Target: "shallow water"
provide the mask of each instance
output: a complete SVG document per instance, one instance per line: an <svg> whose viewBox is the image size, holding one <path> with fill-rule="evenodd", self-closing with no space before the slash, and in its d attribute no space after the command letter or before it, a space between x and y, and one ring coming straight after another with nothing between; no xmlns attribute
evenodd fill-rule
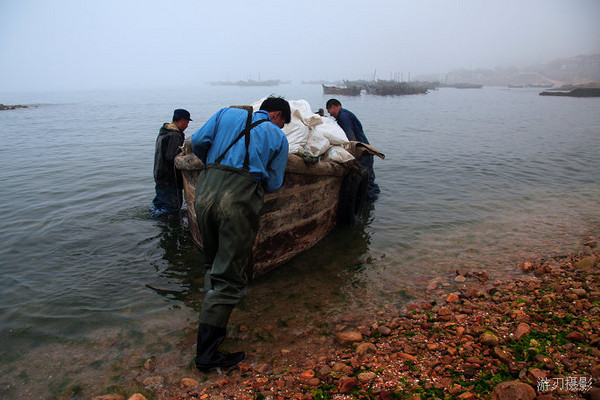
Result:
<svg viewBox="0 0 600 400"><path fill-rule="evenodd" d="M274 92L290 99L306 99L316 111L328 99L317 85L285 85L275 88L236 88L203 86L182 92L145 90L121 92L3 94L3 104L37 104L31 108L0 112L2 146L0 150L0 289L0 398L80 398L125 384L118 373L153 355L181 352L184 367L193 355L193 333L200 304L202 281L202 255L185 229L185 221L158 222L147 219L146 211L153 196L152 164L155 138L161 123L170 119L173 108L186 107L194 120L186 132L189 136L221 106L247 104ZM389 303L397 305L421 297L429 280L461 270L485 269L493 276L505 277L517 273L514 263L540 255L564 253L579 247L583 236L600 228L600 99L540 97L535 89L486 88L475 90L444 89L417 96L340 98L344 106L358 115L372 144L386 154L386 160L375 160L375 170L382 192L361 226L336 229L319 245L250 285L248 300L233 314L233 325L283 325L278 339L327 322L331 315L356 309L377 309Z"/></svg>

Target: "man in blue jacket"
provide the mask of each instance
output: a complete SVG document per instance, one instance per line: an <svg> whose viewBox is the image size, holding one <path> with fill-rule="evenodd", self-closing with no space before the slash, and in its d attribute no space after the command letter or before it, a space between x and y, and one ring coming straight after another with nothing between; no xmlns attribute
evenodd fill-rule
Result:
<svg viewBox="0 0 600 400"><path fill-rule="evenodd" d="M338 124L344 131L349 141L357 141L362 143L369 144L369 142L363 130L362 124L354 114L348 110L343 108L338 99L329 99L326 104L326 108L329 114L335 118ZM367 198L370 200L374 200L380 192L380 188L375 181L375 174L373 168L373 156L366 154L359 158L358 162L369 171L369 183L367 189Z"/></svg>
<svg viewBox="0 0 600 400"><path fill-rule="evenodd" d="M246 271L258 229L264 193L274 191L282 185L289 149L287 138L281 128L291 120L290 104L281 97L269 97L261 104L260 111L255 112L234 108L224 108L217 112L191 138L194 153L205 165L198 179L195 194L194 205L204 250L206 272L205 279L205 293L200 316L197 344L196 367L203 372L216 368L229 368L235 366L245 358L244 352L225 354L217 350L226 337L226 327L233 308L245 297L247 281Z"/></svg>

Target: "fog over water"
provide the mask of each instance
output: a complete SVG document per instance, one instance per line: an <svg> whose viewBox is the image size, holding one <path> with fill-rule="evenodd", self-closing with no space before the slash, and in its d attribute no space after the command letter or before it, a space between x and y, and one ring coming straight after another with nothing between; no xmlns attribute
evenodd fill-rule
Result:
<svg viewBox="0 0 600 400"><path fill-rule="evenodd" d="M191 87L213 80L278 79L284 80L337 79L389 78L397 75L443 74L455 68L491 68L502 66L544 63L557 58L600 52L600 2L596 0L575 0L407 1L364 1L348 0L344 2L300 1L238 1L218 2L183 0L169 1L107 1L85 2L74 0L2 0L0 4L0 91L69 90L110 88L170 87L174 88Z"/></svg>

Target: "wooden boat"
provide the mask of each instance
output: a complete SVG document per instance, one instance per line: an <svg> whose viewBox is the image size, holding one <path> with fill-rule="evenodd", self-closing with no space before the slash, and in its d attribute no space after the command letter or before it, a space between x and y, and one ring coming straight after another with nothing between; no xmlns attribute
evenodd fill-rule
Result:
<svg viewBox="0 0 600 400"><path fill-rule="evenodd" d="M252 259L248 267L248 276L255 278L281 265L322 240L336 225L339 221L349 223L356 221L362 213L362 209L366 199L367 178L361 171L356 160L343 164L322 160L315 164L306 163L300 155L289 154L283 186L273 193L266 194L258 233L254 244ZM190 138L188 138L181 153L175 158L175 165L182 173L184 181L184 192L187 208L189 228L196 243L202 247L202 240L197 224L195 211L193 206L196 183L203 166L202 162L193 154ZM372 147L351 141L351 147L348 151L357 158L365 151L383 158L384 156Z"/></svg>
<svg viewBox="0 0 600 400"><path fill-rule="evenodd" d="M324 94L341 95L356 96L360 95L361 90L361 86L344 86L328 85L322 84L323 92Z"/></svg>
<svg viewBox="0 0 600 400"><path fill-rule="evenodd" d="M479 89L483 87L483 85L482 84L462 83L454 83L456 84L451 84L447 85L447 87L461 89Z"/></svg>
<svg viewBox="0 0 600 400"><path fill-rule="evenodd" d="M426 85L417 84L415 83L405 82L387 81L379 80L379 81L372 83L367 86L367 94L387 96L394 95L402 95L425 94L428 92Z"/></svg>

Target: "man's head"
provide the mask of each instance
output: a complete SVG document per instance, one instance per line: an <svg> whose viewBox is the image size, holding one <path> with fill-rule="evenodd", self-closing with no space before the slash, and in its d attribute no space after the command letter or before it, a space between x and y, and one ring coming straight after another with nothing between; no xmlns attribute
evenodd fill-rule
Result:
<svg viewBox="0 0 600 400"><path fill-rule="evenodd" d="M261 110L267 111L269 115L272 122L280 128L283 128L283 126L291 121L291 110L288 102L284 98L280 97L269 97L264 100L260 107L260 111Z"/></svg>
<svg viewBox="0 0 600 400"><path fill-rule="evenodd" d="M339 117L338 116L339 111L342 107L342 106L339 100L335 99L329 99L326 104L326 108L328 113L335 118Z"/></svg>
<svg viewBox="0 0 600 400"><path fill-rule="evenodd" d="M190 113L187 110L183 109L175 109L174 112L173 116L172 121L182 132L188 127L189 123L189 121L192 121Z"/></svg>

